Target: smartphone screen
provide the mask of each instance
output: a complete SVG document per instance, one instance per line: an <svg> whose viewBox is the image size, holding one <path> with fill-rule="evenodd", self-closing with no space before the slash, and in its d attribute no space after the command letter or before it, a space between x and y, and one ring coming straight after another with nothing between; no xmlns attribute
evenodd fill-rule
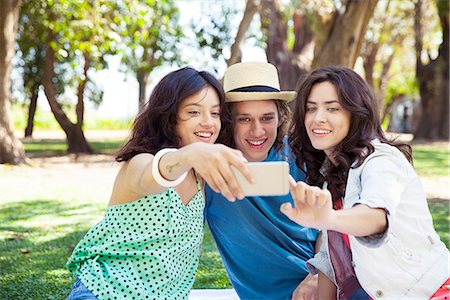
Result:
<svg viewBox="0 0 450 300"><path fill-rule="evenodd" d="M267 196L284 195L289 193L289 166L287 162L281 161L275 162L249 162L247 165L255 181L253 184L247 181L245 177L236 169L232 166L232 170L245 196Z"/></svg>

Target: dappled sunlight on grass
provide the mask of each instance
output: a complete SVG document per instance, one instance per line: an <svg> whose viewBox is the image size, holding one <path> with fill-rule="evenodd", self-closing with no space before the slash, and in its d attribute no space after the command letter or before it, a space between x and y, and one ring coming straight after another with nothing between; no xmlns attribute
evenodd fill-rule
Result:
<svg viewBox="0 0 450 300"><path fill-rule="evenodd" d="M223 289L232 287L229 281L225 270L219 254L217 250L210 231L207 225L205 225L205 234L202 246L202 252L200 260L199 266L193 288L199 289L214 288L218 289L222 288Z"/></svg>
<svg viewBox="0 0 450 300"><path fill-rule="evenodd" d="M24 140L23 143L25 147L26 154L30 156L43 155L52 155L65 154L67 151L67 145L65 140L61 139L43 139L41 140ZM95 152L102 153L112 153L118 149L123 142L123 140L113 140L111 141L95 141L89 142Z"/></svg>
<svg viewBox="0 0 450 300"><path fill-rule="evenodd" d="M429 205L433 218L433 223L435 228L440 236L442 241L446 244L448 249L450 249L450 203L448 199L429 199Z"/></svg>
<svg viewBox="0 0 450 300"><path fill-rule="evenodd" d="M414 145L413 150L414 166L419 176L428 177L436 177L443 176L450 177L450 149L447 147L432 145Z"/></svg>

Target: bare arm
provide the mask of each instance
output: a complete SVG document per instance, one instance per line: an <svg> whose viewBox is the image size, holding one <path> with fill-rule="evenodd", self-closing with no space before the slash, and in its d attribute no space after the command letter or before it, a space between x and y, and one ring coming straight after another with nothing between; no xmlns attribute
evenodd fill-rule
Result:
<svg viewBox="0 0 450 300"><path fill-rule="evenodd" d="M328 190L322 190L317 187L309 185L303 182L291 182L291 193L295 202L295 208L289 203L282 204L281 210L292 220L303 226L312 228L333 230L359 237L372 235L373 234L384 232L387 226L387 217L384 209L372 208L362 204L353 207L348 209L338 210L333 210L331 195Z"/></svg>
<svg viewBox="0 0 450 300"><path fill-rule="evenodd" d="M187 171L193 168L215 191L223 193L226 198L232 201L236 198L242 198L242 193L238 184L230 168L232 164L251 180L251 176L248 169L245 165L246 161L241 152L219 144L194 143L183 147L177 151L164 154L159 161L158 168L162 177L168 180L175 180ZM135 156L128 162L123 167L118 176L123 177L120 181L122 186L125 186L131 196L125 198L130 198L129 202L143 196L150 194L158 194L168 189L158 184L152 174L152 167L154 156L150 154L143 153Z"/></svg>
<svg viewBox="0 0 450 300"><path fill-rule="evenodd" d="M334 283L325 275L321 272L319 270L318 278L319 284L318 299L325 300L332 300L336 299L336 287Z"/></svg>
<svg viewBox="0 0 450 300"><path fill-rule="evenodd" d="M305 278L297 287L294 291L291 297L291 300L316 300L321 298L318 298L318 277L319 276L315 275L308 274Z"/></svg>
<svg viewBox="0 0 450 300"><path fill-rule="evenodd" d="M292 295L291 300L298 300L315 299L313 300L320 299L318 296L318 275L314 275L308 274L305 278L297 287L294 291ZM322 242L322 232L319 232L316 242L315 247L315 253L319 253Z"/></svg>

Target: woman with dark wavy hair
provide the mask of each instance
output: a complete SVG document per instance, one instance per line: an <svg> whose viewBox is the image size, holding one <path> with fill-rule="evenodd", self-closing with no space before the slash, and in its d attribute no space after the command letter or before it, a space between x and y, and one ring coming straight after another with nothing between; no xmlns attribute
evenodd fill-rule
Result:
<svg viewBox="0 0 450 300"><path fill-rule="evenodd" d="M425 194L412 165L411 149L409 145L390 141L385 136L381 128L377 101L367 83L355 72L348 68L335 66L316 69L300 83L289 139L291 147L296 155L298 166L307 173L306 182L291 182L291 193L295 201L295 208L289 203L283 204L281 210L292 220L304 226L323 230L321 251L312 259L308 261L310 272L319 274L319 299L376 299L380 298L393 299L416 298L424 299L441 295L450 296L445 286L449 284L449 252L434 229Z"/></svg>
<svg viewBox="0 0 450 300"><path fill-rule="evenodd" d="M187 299L194 280L198 264L203 234L204 180L215 190L231 200L244 197L230 168L232 164L251 180L249 169L244 165L247 161L239 151L215 143L221 128L221 113L225 98L223 89L219 81L207 72L200 72L187 66L168 74L157 84L143 110L135 120L130 138L116 156L116 160L123 163L115 180L106 214L102 220L92 228L78 244L69 259L67 266L76 279L68 300L95 299Z"/></svg>

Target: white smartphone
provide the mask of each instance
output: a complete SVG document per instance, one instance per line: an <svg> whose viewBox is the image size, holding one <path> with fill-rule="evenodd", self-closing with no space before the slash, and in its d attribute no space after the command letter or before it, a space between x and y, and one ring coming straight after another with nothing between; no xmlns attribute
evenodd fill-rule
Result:
<svg viewBox="0 0 450 300"><path fill-rule="evenodd" d="M253 176L254 180L253 184L247 181L247 180L236 168L232 167L232 170L245 196L267 196L284 195L289 193L289 166L287 162L281 161L274 162L251 162L246 164Z"/></svg>

